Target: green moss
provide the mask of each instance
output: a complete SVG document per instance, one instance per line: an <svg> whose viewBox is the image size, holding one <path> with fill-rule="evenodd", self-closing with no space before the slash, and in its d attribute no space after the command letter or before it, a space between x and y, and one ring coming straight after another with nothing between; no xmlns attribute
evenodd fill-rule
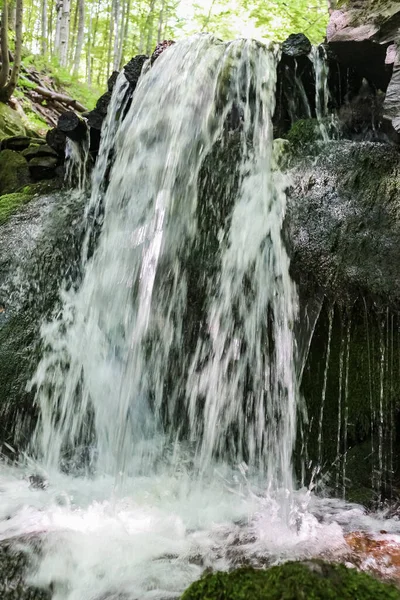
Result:
<svg viewBox="0 0 400 600"><path fill-rule="evenodd" d="M17 112L7 105L0 102L0 140L6 137L20 135L25 135L25 127L21 118Z"/></svg>
<svg viewBox="0 0 400 600"><path fill-rule="evenodd" d="M288 141L295 147L303 147L315 143L320 137L320 133L317 120L315 119L300 119L293 124L287 135Z"/></svg>
<svg viewBox="0 0 400 600"><path fill-rule="evenodd" d="M190 586L182 595L181 600L400 600L400 591L393 586L379 582L367 574L358 572L354 569L348 569L342 565L331 564L320 561L310 561L304 563L290 562L280 566L273 567L265 571L248 568L239 569L230 573L219 572L207 575Z"/></svg>
<svg viewBox="0 0 400 600"><path fill-rule="evenodd" d="M35 196L39 194L48 192L57 187L57 182L38 182L40 183L25 186L15 193L5 194L0 197L0 225L4 223L9 217L20 209L24 205L30 201Z"/></svg>

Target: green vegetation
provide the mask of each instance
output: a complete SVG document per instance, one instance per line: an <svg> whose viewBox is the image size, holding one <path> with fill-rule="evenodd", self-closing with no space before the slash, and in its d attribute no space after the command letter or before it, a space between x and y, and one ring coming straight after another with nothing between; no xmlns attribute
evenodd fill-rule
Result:
<svg viewBox="0 0 400 600"><path fill-rule="evenodd" d="M11 215L18 211L21 207L29 202L34 196L51 190L54 184L51 182L42 182L35 184L23 186L18 192L0 195L0 225L4 223Z"/></svg>
<svg viewBox="0 0 400 600"><path fill-rule="evenodd" d="M239 569L230 573L219 572L207 575L190 586L184 593L181 600L400 600L400 591L393 586L379 582L367 574L358 572L354 569L348 569L342 565L331 564L320 561L311 561L303 563L290 562L280 566L273 567L265 571L248 568Z"/></svg>

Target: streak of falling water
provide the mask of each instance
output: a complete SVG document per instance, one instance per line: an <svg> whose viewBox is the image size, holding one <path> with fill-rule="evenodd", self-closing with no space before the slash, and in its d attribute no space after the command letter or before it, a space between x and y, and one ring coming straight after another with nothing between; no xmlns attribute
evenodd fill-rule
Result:
<svg viewBox="0 0 400 600"><path fill-rule="evenodd" d="M341 445L342 423L342 414L343 410L342 406L343 402L343 370L344 360L345 340L342 332L340 345L339 364L339 380L338 403L338 418L337 422L338 426L337 438L336 457L335 464L337 465L336 482L336 492L340 491L339 490L340 469L341 457Z"/></svg>
<svg viewBox="0 0 400 600"><path fill-rule="evenodd" d="M343 489L343 497L345 500L347 482L346 478L348 443L348 421L349 407L348 403L349 399L349 381L350 359L351 328L351 316L349 312L348 318L346 336L346 346L345 369L344 416L344 431L343 438L344 442L343 457Z"/></svg>
<svg viewBox="0 0 400 600"><path fill-rule="evenodd" d="M323 386L322 392L320 413L319 422L318 445L318 463L320 467L322 464L322 447L323 421L326 397L327 386L328 378L328 374L330 362L331 347L332 341L332 333L334 313L334 306L332 306L329 311L329 323L328 336L326 356L324 373Z"/></svg>
<svg viewBox="0 0 400 600"><path fill-rule="evenodd" d="M66 159L65 162L65 181L69 187L74 187L81 192L87 188L88 182L88 173L89 151L90 142L89 137L89 131L88 128L82 141L78 143L67 138L65 154Z"/></svg>
<svg viewBox="0 0 400 600"><path fill-rule="evenodd" d="M289 275L289 261L280 234L285 211L285 182L279 172L272 172L272 125L276 72L276 55L257 43L243 40L226 45L209 36L200 36L178 43L161 56L140 81L127 115L115 138L115 159L104 201L104 220L96 252L84 265L84 277L80 289L65 301L62 319L43 328L46 353L33 380L41 416L34 444L48 465L55 467L80 444L92 443L100 472L146 473L156 468L169 445L181 434L191 440L195 463L204 472L217 457L233 465L242 460L266 473L269 487L292 490L291 461L296 421L296 385L292 328L297 312L297 297ZM199 235L197 213L199 173L205 157L223 133L227 117L234 107L240 116L239 189L234 196L231 215L219 232L218 275L208 277L205 336L199 336L192 358L185 342L185 315L189 314L187 254ZM186 424L163 421L165 405L174 403L179 406L180 421ZM105 166L100 163L94 179L101 181ZM226 172L228 189L233 176Z"/></svg>
<svg viewBox="0 0 400 600"><path fill-rule="evenodd" d="M328 79L329 67L327 59L326 49L322 46L313 46L310 56L314 67L315 79L315 84L316 88L315 92L316 114L321 135L323 141L329 140L329 136L328 129L326 125L326 119L329 113L328 110L329 96Z"/></svg>

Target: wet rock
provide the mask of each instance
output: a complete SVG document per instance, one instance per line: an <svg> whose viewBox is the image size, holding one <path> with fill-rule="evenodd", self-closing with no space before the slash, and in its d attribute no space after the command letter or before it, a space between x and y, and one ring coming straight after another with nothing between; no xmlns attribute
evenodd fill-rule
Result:
<svg viewBox="0 0 400 600"><path fill-rule="evenodd" d="M46 141L48 146L52 148L56 152L58 156L65 157L66 136L64 132L63 132L57 128L53 128L47 132L46 137Z"/></svg>
<svg viewBox="0 0 400 600"><path fill-rule="evenodd" d="M148 59L148 56L144 55L138 55L133 58L125 65L124 69L124 73L126 78L130 84L133 90L135 89L138 81L142 72L143 66Z"/></svg>
<svg viewBox="0 0 400 600"><path fill-rule="evenodd" d="M51 600L52 595L50 589L42 589L29 584L27 580L35 566L35 557L40 550L40 544L37 540L26 538L20 538L15 540L6 540L0 543L0 596L2 600Z"/></svg>
<svg viewBox="0 0 400 600"><path fill-rule="evenodd" d="M109 104L111 99L111 95L112 95L110 91L108 91L100 97L96 104L96 110L103 118L106 116Z"/></svg>
<svg viewBox="0 0 400 600"><path fill-rule="evenodd" d="M209 598L218 599L240 600L244 598L255 600L311 598L318 600L325 600L329 598L333 600L400 600L400 592L396 587L376 580L369 575L357 571L338 564L333 564L316 560L301 562L291 562L265 570L258 570L250 567L238 569L229 573L223 572L209 573L189 587L182 596L182 600L205 600Z"/></svg>
<svg viewBox="0 0 400 600"><path fill-rule="evenodd" d="M119 75L119 72L117 71L113 71L113 72L109 78L107 83L107 87L109 92L112 92L116 82Z"/></svg>
<svg viewBox="0 0 400 600"><path fill-rule="evenodd" d="M400 213L399 194L400 152L389 144L366 143L354 143L342 141L314 148L318 156L296 157L291 173L293 184L291 188L288 209L288 240L291 247L293 274L299 278L305 273L314 274L316 287L328 290L332 294L345 292L356 297L360 294L383 298L386 303L400 305L400 279L397 266L400 262Z"/></svg>
<svg viewBox="0 0 400 600"><path fill-rule="evenodd" d="M29 168L26 159L20 154L12 150L2 150L0 153L0 194L5 194L15 192L30 182Z"/></svg>
<svg viewBox="0 0 400 600"><path fill-rule="evenodd" d="M285 54L294 58L301 56L308 56L311 51L312 47L311 43L305 35L301 33L297 34L292 34L283 42L282 47L282 52Z"/></svg>
<svg viewBox="0 0 400 600"><path fill-rule="evenodd" d="M158 43L151 57L151 64L153 64L157 59L164 51L175 43L173 40L165 40L163 41Z"/></svg>
<svg viewBox="0 0 400 600"><path fill-rule="evenodd" d="M30 487L33 489L45 489L48 487L48 483L45 477L39 474L29 475Z"/></svg>
<svg viewBox="0 0 400 600"><path fill-rule="evenodd" d="M87 133L87 126L85 120L72 111L67 111L60 116L58 121L57 128L73 141L77 142L81 142L86 137Z"/></svg>
<svg viewBox="0 0 400 600"><path fill-rule="evenodd" d="M389 120L390 120L395 130L400 134L400 61L399 50L397 52L394 64L393 72L386 94L383 107L384 111L384 117Z"/></svg>

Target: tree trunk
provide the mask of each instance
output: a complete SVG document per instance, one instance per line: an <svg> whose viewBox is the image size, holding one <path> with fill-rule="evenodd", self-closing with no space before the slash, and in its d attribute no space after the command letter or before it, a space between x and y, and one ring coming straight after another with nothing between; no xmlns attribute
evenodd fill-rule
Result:
<svg viewBox="0 0 400 600"><path fill-rule="evenodd" d="M152 53L153 47L152 49L153 43L153 30L154 16L155 0L151 0L149 11L147 19L147 35L146 54L150 55Z"/></svg>
<svg viewBox="0 0 400 600"><path fill-rule="evenodd" d="M62 5L61 11L60 32L60 49L59 53L60 59L60 64L63 68L67 66L68 58L69 27L70 21L70 0L63 0Z"/></svg>
<svg viewBox="0 0 400 600"><path fill-rule="evenodd" d="M17 0L16 5L16 15L15 38L15 49L13 67L11 75L7 85L2 91L3 99L9 100L14 92L17 84L21 65L22 49L22 37L23 15L23 0Z"/></svg>
<svg viewBox="0 0 400 600"><path fill-rule="evenodd" d="M162 3L159 15L158 33L157 36L157 43L160 43L162 40L163 23L164 15L165 4L165 0L162 0Z"/></svg>
<svg viewBox="0 0 400 600"><path fill-rule="evenodd" d="M113 28L114 36L113 59L113 70L118 70L119 64L119 36L120 32L119 25L120 3L120 0L114 0Z"/></svg>
<svg viewBox="0 0 400 600"><path fill-rule="evenodd" d="M77 42L74 61L74 73L76 76L78 75L84 40L85 11L85 0L78 0L78 29Z"/></svg>
<svg viewBox="0 0 400 600"><path fill-rule="evenodd" d="M107 59L107 79L109 78L110 74L111 61L112 57L113 35L113 31L114 17L113 19L114 11L114 0L111 0L111 8L110 12L109 31L108 48Z"/></svg>
<svg viewBox="0 0 400 600"><path fill-rule="evenodd" d="M91 86L92 82L92 77L91 70L92 72L91 49L92 26L92 16L91 7L89 7L89 18L88 35L86 47L86 80L89 87Z"/></svg>
<svg viewBox="0 0 400 600"><path fill-rule="evenodd" d="M63 4L63 0L56 0L56 28L54 44L55 54L59 56L60 48L60 34L62 15Z"/></svg>
<svg viewBox="0 0 400 600"><path fill-rule="evenodd" d="M42 0L41 10L41 49L43 57L47 54L47 22L48 14L47 16L48 8L48 4L47 0Z"/></svg>
<svg viewBox="0 0 400 600"><path fill-rule="evenodd" d="M0 42L0 46L2 63L0 73L0 91L6 86L8 80L9 74L9 57L8 34L8 0L3 0L3 7L1 17Z"/></svg>
<svg viewBox="0 0 400 600"><path fill-rule="evenodd" d="M126 43L128 39L129 31L129 20L131 5L131 0L127 0L127 3L125 15L125 19L123 33L121 43L121 51L119 69L121 69L123 65L122 64L125 53Z"/></svg>

